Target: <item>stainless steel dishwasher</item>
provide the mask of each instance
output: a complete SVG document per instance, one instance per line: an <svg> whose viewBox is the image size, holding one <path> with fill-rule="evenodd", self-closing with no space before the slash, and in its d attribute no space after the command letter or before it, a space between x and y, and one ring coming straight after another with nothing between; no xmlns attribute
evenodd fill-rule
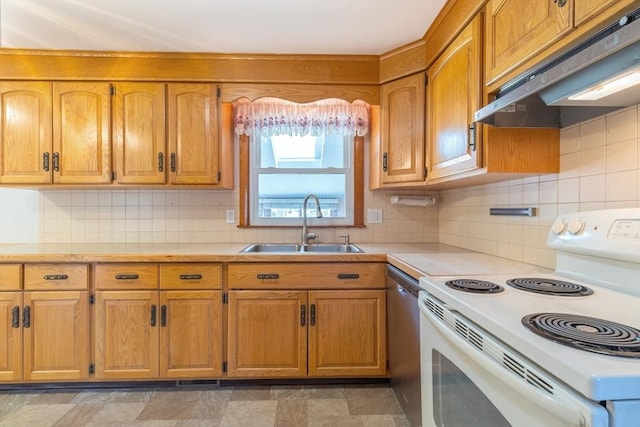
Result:
<svg viewBox="0 0 640 427"><path fill-rule="evenodd" d="M389 365L391 385L412 427L421 426L421 422L420 345L420 313L418 307L418 293L419 289L418 280L410 276L393 266L387 265L387 297L389 357Z"/></svg>

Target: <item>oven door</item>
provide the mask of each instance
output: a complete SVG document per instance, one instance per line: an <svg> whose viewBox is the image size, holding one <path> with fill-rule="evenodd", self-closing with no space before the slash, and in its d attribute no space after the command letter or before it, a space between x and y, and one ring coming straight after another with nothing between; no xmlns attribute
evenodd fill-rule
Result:
<svg viewBox="0 0 640 427"><path fill-rule="evenodd" d="M585 399L558 382L515 352L426 292L421 290L419 298L421 342L421 363L423 427L454 427L463 426L486 427L519 426L525 427L538 426L562 426L609 427L607 409L596 403Z"/></svg>

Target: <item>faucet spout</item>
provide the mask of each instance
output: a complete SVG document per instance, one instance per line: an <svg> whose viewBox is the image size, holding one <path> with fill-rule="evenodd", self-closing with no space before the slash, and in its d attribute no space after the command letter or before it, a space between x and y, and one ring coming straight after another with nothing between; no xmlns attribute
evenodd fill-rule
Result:
<svg viewBox="0 0 640 427"><path fill-rule="evenodd" d="M316 206L316 218L322 218L322 213L319 200L314 194L310 194L305 197L303 204L302 211L303 215L303 220L301 236L301 244L304 245L308 244L309 240L318 238L318 234L308 232L307 225L307 204L309 199L312 198Z"/></svg>

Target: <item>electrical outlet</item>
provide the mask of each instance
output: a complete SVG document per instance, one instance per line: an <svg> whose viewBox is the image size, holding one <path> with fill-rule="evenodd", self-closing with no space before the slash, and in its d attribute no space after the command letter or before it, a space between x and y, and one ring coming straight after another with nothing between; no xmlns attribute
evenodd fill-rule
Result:
<svg viewBox="0 0 640 427"><path fill-rule="evenodd" d="M383 221L382 209L367 209L367 223L373 224L376 223L382 223Z"/></svg>
<svg viewBox="0 0 640 427"><path fill-rule="evenodd" d="M226 211L226 223L232 224L235 223L235 210L231 209L227 210Z"/></svg>

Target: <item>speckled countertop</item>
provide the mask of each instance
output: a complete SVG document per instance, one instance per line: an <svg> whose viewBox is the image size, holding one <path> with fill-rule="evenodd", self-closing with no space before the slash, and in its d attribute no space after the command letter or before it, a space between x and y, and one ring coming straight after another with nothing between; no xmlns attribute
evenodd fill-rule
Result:
<svg viewBox="0 0 640 427"><path fill-rule="evenodd" d="M238 253L248 244L244 243L186 244L6 244L0 245L0 262L271 262L292 262L299 261L314 262L387 262L398 267L415 278L426 275L436 276L523 273L544 273L550 270L539 267L451 246L435 243L390 243L372 244L368 243L356 244L366 253L342 253L338 254L316 253L270 253L250 254Z"/></svg>

